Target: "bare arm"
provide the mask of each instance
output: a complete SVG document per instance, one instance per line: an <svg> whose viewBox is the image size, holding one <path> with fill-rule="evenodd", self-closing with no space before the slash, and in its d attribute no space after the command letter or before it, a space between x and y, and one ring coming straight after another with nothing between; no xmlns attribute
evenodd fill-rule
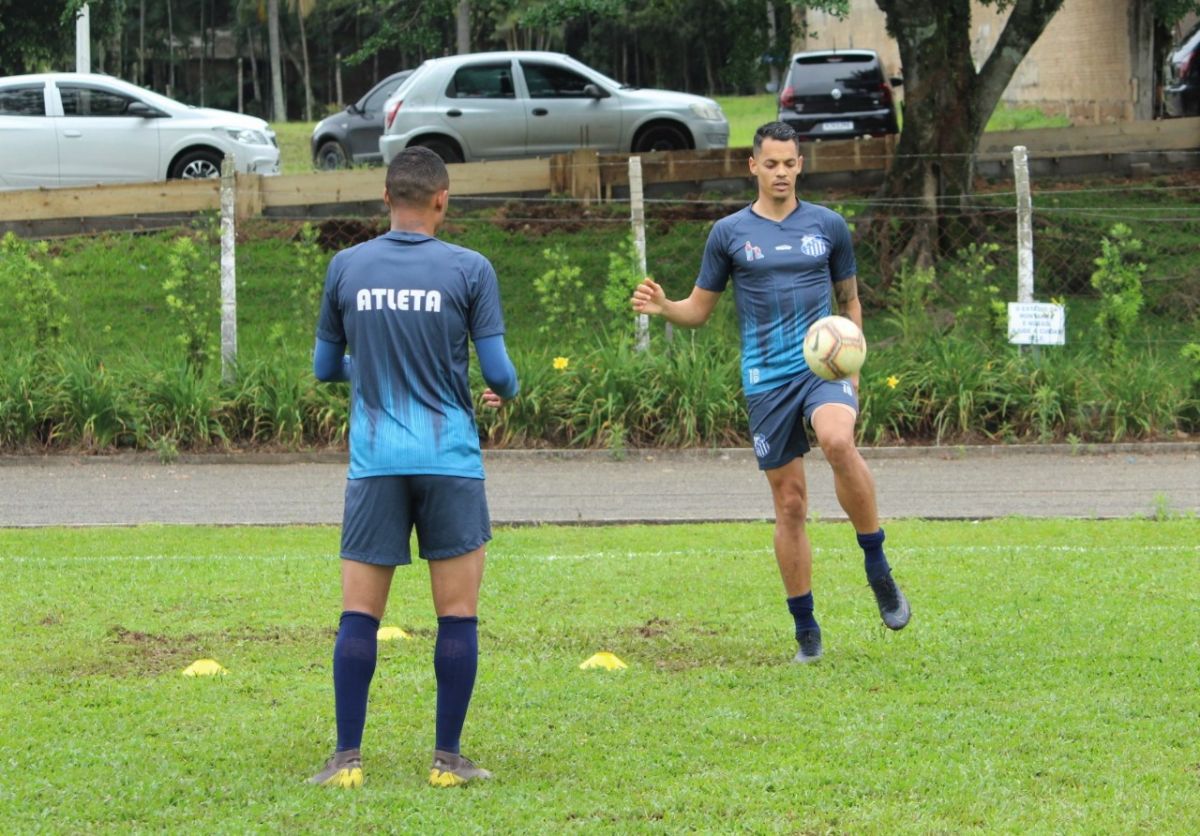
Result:
<svg viewBox="0 0 1200 836"><path fill-rule="evenodd" d="M838 282L834 283L834 292L838 307L841 314L852 321L863 331L862 305L857 292L857 278L853 276ZM850 378L856 392L859 388L860 376L857 372Z"/></svg>
<svg viewBox="0 0 1200 836"><path fill-rule="evenodd" d="M856 276L851 277L834 283L834 293L840 314L851 320L863 331L863 325L861 301L858 296Z"/></svg>
<svg viewBox="0 0 1200 836"><path fill-rule="evenodd" d="M716 292L694 287L690 296L684 300L672 301L667 299L662 287L648 277L635 289L631 302L634 312L661 316L676 325L689 328L699 327L707 321L720 298L720 294Z"/></svg>

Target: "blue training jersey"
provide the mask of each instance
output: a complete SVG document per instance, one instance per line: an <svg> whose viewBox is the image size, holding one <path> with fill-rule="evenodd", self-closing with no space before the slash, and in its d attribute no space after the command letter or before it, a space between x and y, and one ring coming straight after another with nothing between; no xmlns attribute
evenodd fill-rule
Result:
<svg viewBox="0 0 1200 836"><path fill-rule="evenodd" d="M419 233L393 231L340 252L330 261L316 334L321 340L348 345L352 354L349 478L426 474L484 478L478 433L468 379L469 341L505 333L496 276L492 265L481 254Z"/></svg>
<svg viewBox="0 0 1200 836"><path fill-rule="evenodd" d="M743 388L747 395L768 391L789 382L808 369L803 354L803 340L811 323L833 312L832 283L856 276L856 264L849 229L842 215L816 204L801 202L789 216L780 222L761 217L749 206L716 222L708 237L696 286L706 290L722 293L731 277L741 335Z"/></svg>

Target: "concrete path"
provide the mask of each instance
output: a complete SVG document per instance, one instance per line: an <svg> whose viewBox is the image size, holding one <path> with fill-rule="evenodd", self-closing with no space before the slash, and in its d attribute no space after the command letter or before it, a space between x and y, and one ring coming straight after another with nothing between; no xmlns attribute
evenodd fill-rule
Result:
<svg viewBox="0 0 1200 836"><path fill-rule="evenodd" d="M148 523L245 524L340 523L346 459L336 454L272 456L248 455L196 456L166 466L148 455L105 457L0 457L0 526L117 525ZM863 450L877 481L881 514L886 519L909 517L944 519L1011 516L1108 518L1167 513L1200 515L1200 444L1186 442L1160 445L1048 446L945 448L875 448ZM620 461L603 452L494 452L485 456L491 511L496 524L653 522L774 519L769 490L748 449L631 454ZM811 513L815 519L845 519L836 501L828 465L816 451L807 458Z"/></svg>

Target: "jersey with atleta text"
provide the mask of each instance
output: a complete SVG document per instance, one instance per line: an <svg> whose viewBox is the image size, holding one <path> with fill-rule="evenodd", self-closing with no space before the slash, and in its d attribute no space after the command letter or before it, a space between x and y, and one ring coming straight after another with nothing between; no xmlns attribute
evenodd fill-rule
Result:
<svg viewBox="0 0 1200 836"><path fill-rule="evenodd" d="M393 231L339 253L330 261L316 335L322 340L348 345L352 355L349 478L425 474L483 478L482 459L468 379L469 341L505 333L496 276L492 265L480 254L419 233Z"/></svg>
<svg viewBox="0 0 1200 836"><path fill-rule="evenodd" d="M696 286L706 290L722 293L732 277L741 335L743 387L746 394L763 393L786 383L809 369L803 357L803 341L808 328L815 320L833 313L832 283L856 276L856 265L849 228L841 215L824 207L802 201L784 221L773 221L755 213L749 206L716 222L708 237Z"/></svg>

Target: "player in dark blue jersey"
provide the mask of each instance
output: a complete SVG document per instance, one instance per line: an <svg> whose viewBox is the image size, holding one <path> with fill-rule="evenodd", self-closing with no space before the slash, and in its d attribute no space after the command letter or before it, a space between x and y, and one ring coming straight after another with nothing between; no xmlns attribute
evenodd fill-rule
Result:
<svg viewBox="0 0 1200 836"><path fill-rule="evenodd" d="M831 210L798 200L795 183L802 167L798 137L788 125L776 121L757 129L749 167L758 184L758 197L750 206L716 222L709 236L695 287L687 300L669 301L660 286L648 278L636 290L631 303L636 312L661 315L678 326L697 327L706 322L731 278L741 333L742 374L755 453L771 487L776 515L774 546L799 644L796 662L814 661L822 655L821 631L813 615L810 543L806 532L807 492L802 456L809 450L806 425L810 426L833 472L837 498L853 525L864 553L867 577L886 627L901 630L911 618L908 601L895 583L883 551L873 476L855 445L854 429L858 410L857 375L850 381L825 381L809 370L803 356L803 339L811 323L838 310L862 328L862 309L857 293L856 264L846 220Z"/></svg>
<svg viewBox="0 0 1200 836"><path fill-rule="evenodd" d="M343 610L332 656L338 743L334 755L309 783L349 789L363 784L361 749L369 686L376 666L377 636L395 567L410 563L410 534L415 527L421 557L428 562L438 628L433 660L437 685L435 741L430 783L448 787L491 775L461 755L459 743L478 668L477 604L490 528L478 431L468 382L469 340L474 342L485 382L484 404L495 409L518 393L518 378L504 348L504 327L495 272L483 255L434 238L445 217L449 196L448 170L437 155L419 146L399 153L388 167L384 197L392 223L389 233L336 254L329 266L317 331L313 370L320 380L349 380L351 389L350 458L341 541Z"/></svg>

